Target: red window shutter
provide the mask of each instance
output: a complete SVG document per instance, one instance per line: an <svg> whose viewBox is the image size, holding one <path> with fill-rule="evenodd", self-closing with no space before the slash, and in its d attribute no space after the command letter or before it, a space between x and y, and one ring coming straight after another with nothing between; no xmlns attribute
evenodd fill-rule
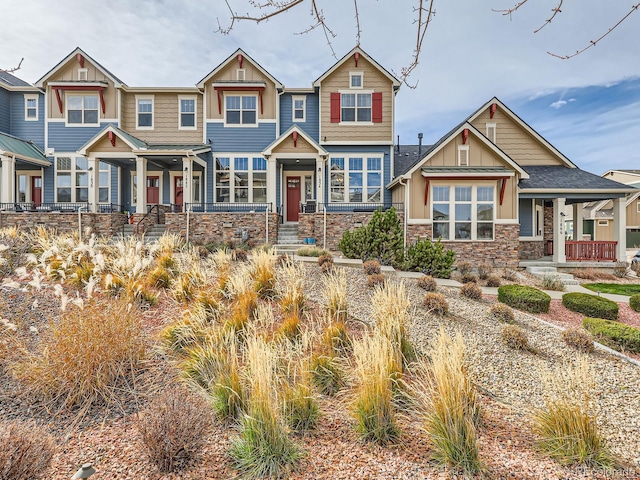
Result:
<svg viewBox="0 0 640 480"><path fill-rule="evenodd" d="M382 123L383 114L382 113L382 92L373 92L372 95L372 123Z"/></svg>
<svg viewBox="0 0 640 480"><path fill-rule="evenodd" d="M330 113L331 123L339 123L341 118L340 105L340 92L332 92L330 99Z"/></svg>

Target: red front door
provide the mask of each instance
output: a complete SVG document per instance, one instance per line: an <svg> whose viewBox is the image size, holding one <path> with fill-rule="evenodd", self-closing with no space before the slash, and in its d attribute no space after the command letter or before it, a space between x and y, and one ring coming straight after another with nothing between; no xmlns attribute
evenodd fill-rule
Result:
<svg viewBox="0 0 640 480"><path fill-rule="evenodd" d="M299 208L301 196L301 180L300 176L291 177L287 177L287 222L297 222L298 220Z"/></svg>
<svg viewBox="0 0 640 480"><path fill-rule="evenodd" d="M182 206L184 201L183 196L183 176L175 176L174 179L174 204L180 207L176 211L182 211Z"/></svg>
<svg viewBox="0 0 640 480"><path fill-rule="evenodd" d="M159 176L147 176L147 204L159 204Z"/></svg>
<svg viewBox="0 0 640 480"><path fill-rule="evenodd" d="M32 201L36 207L40 206L42 201L42 177L38 176L31 176L31 183Z"/></svg>

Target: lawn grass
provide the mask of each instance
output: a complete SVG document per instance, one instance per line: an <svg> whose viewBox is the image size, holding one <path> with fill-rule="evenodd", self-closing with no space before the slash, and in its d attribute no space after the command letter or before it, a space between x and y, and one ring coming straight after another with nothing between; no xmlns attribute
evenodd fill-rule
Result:
<svg viewBox="0 0 640 480"><path fill-rule="evenodd" d="M627 284L605 283L590 283L581 285L586 288L595 292L599 291L602 293L623 295L630 296L640 293L640 284Z"/></svg>

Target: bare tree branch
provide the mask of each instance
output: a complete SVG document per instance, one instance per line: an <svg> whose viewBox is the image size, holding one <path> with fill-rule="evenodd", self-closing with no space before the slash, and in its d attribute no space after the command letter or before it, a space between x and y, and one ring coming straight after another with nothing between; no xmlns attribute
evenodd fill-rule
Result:
<svg viewBox="0 0 640 480"><path fill-rule="evenodd" d="M246 15L238 15L231 7L228 0L224 0L231 14L231 24L226 28L221 27L220 23L218 18L218 23L219 27L217 31L224 34L228 34L232 29L236 21L251 21L258 24L287 11L292 8L304 2L306 0L293 0L281 2L270 0L263 4L260 4L254 1L250 1L250 4L255 8L261 9L268 8L273 8L273 11L259 16L252 16L247 13Z"/></svg>
<svg viewBox="0 0 640 480"><path fill-rule="evenodd" d="M414 22L417 26L417 32L416 43L411 63L405 67L401 68L399 77L400 81L412 89L417 87L417 83L413 84L408 83L408 79L414 69L418 66L424 38L428 27L432 20L435 14L434 5L434 0L429 0L429 8L424 8L424 0L419 0L418 6L413 10L418 12L418 19Z"/></svg>
<svg viewBox="0 0 640 480"><path fill-rule="evenodd" d="M23 62L24 58L21 58L21 59L17 66L7 69L1 69L0 67L0 73L12 73L20 69Z"/></svg>
<svg viewBox="0 0 640 480"><path fill-rule="evenodd" d="M558 5L554 8L552 10L553 13L551 17L544 22L541 26L534 31L534 33L537 33L550 23L553 22L552 21L558 13L561 13L561 8L564 0L559 0ZM509 15L511 18L511 14L516 11L525 4L529 0L522 0L513 7L509 9L492 9L492 11L505 15Z"/></svg>
<svg viewBox="0 0 640 480"><path fill-rule="evenodd" d="M357 32L356 35L356 45L360 47L361 33L361 29L359 20L359 16L357 0L354 0L355 17L356 23Z"/></svg>

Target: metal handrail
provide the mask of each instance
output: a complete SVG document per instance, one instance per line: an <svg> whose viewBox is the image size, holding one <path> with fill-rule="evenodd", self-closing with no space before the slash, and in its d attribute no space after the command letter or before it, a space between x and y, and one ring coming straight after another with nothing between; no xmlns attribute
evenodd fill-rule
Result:
<svg viewBox="0 0 640 480"><path fill-rule="evenodd" d="M134 228L134 233L135 235L139 235L139 229L140 225L154 210L155 208L157 216L157 222L155 223L159 224L160 222L160 208L159 204L155 204L151 206L151 207L147 212L136 224ZM146 228L143 232L143 234L146 233Z"/></svg>
<svg viewBox="0 0 640 480"><path fill-rule="evenodd" d="M318 203L315 210L318 212L325 210L329 213L336 212L374 212L379 209L385 211L394 208L398 211L403 211L404 205L403 203L384 202L336 202L331 202L327 203Z"/></svg>
<svg viewBox="0 0 640 480"><path fill-rule="evenodd" d="M185 203L184 208L196 213L254 213L258 212L262 213L266 211L271 211L272 207L271 203L241 203Z"/></svg>

